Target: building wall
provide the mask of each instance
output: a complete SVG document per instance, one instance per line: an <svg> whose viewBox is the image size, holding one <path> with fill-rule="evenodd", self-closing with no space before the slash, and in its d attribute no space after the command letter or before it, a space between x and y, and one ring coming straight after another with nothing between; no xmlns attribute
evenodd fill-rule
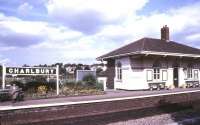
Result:
<svg viewBox="0 0 200 125"><path fill-rule="evenodd" d="M131 66L130 62L131 62L129 57L123 57L125 58L116 59L115 64L116 66L118 62L120 62L122 65L122 79L121 81L116 78L118 77L115 77L114 84L115 82L114 87L116 89L124 89L128 90L143 89L147 88L146 84L145 84L143 76L144 76L144 70L142 69L132 69ZM115 66L115 72L117 69ZM117 76L116 74L115 76Z"/></svg>
<svg viewBox="0 0 200 125"><path fill-rule="evenodd" d="M92 75L92 76L96 77L96 71L88 70L77 70L76 75L77 73L76 77L76 81L82 81L84 77L88 75Z"/></svg>
<svg viewBox="0 0 200 125"><path fill-rule="evenodd" d="M106 69L107 78L106 87L109 89L114 89L114 85L115 71L115 60L113 59L111 59L107 61L107 71Z"/></svg>
<svg viewBox="0 0 200 125"><path fill-rule="evenodd" d="M188 66L189 62L190 63L195 61L193 60L183 59L172 57L162 57L152 56L148 56L146 57L137 57L139 58L127 57L119 58L115 60L115 64L116 66L119 61L122 65L122 80L118 80L116 76L117 67L115 67L115 71L114 86L115 89L137 90L142 89L147 89L149 88L148 84L150 83L159 82L164 82L168 87L173 88L174 86L174 75L173 73L174 67L178 67L178 83L179 87L183 87L188 80L194 80L196 79L186 79L186 77L184 71ZM152 72L153 74L153 65L158 59L161 66L160 71L160 79L158 80L153 80L147 81L147 76L148 72ZM192 71L196 70L198 71L198 75L200 76L199 65L200 60L195 62L196 63L192 63L195 65ZM196 80L200 80L199 76Z"/></svg>

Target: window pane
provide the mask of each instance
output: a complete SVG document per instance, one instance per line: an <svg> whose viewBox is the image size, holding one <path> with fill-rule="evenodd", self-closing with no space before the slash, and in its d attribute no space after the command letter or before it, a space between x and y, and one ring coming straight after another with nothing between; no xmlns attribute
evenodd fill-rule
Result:
<svg viewBox="0 0 200 125"><path fill-rule="evenodd" d="M157 79L160 79L160 75L158 73L157 75Z"/></svg>
<svg viewBox="0 0 200 125"><path fill-rule="evenodd" d="M198 79L198 70L195 70L194 73L194 78L197 79Z"/></svg>
<svg viewBox="0 0 200 125"><path fill-rule="evenodd" d="M154 79L160 79L160 69L158 68L154 68Z"/></svg>
<svg viewBox="0 0 200 125"><path fill-rule="evenodd" d="M154 79L156 79L156 74L154 74Z"/></svg>

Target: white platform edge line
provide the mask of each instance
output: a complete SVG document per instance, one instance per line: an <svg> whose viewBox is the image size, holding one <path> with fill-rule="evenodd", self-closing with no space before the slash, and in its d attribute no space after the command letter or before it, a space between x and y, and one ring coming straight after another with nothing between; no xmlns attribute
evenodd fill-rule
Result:
<svg viewBox="0 0 200 125"><path fill-rule="evenodd" d="M175 92L172 93L172 92L160 94L146 95L142 96L126 97L117 98L109 99L104 99L94 100L86 101L70 102L60 103L44 104L36 104L32 105L18 106L0 106L0 111L13 110L22 109L35 108L50 107L57 106L72 105L79 104L94 103L101 102L116 101L122 100L135 99L143 98L152 97L160 96L173 95L182 94L187 93L200 92L200 90L191 90L191 91Z"/></svg>

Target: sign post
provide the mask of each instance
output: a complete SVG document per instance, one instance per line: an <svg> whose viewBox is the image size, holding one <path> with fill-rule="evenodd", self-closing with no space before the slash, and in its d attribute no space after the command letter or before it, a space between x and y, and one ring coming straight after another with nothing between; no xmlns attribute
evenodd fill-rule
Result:
<svg viewBox="0 0 200 125"><path fill-rule="evenodd" d="M58 96L59 94L59 65L57 65L56 68L56 92Z"/></svg>
<svg viewBox="0 0 200 125"><path fill-rule="evenodd" d="M5 87L5 82L6 70L5 64L3 64L2 67L2 88L4 91Z"/></svg>

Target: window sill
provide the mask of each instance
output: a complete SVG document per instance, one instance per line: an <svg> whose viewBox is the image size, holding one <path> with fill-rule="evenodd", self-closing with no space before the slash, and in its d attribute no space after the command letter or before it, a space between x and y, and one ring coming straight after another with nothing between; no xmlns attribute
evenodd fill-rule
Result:
<svg viewBox="0 0 200 125"><path fill-rule="evenodd" d="M116 82L120 82L121 84L122 80L116 80Z"/></svg>

